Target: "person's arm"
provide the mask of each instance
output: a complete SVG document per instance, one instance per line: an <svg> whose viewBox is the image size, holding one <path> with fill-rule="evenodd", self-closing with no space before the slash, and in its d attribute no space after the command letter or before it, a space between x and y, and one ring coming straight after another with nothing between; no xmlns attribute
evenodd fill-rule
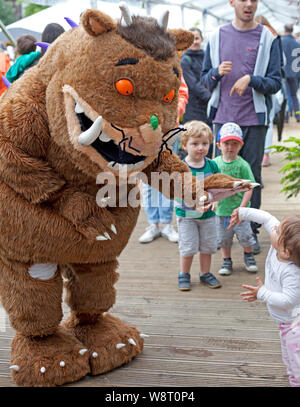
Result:
<svg viewBox="0 0 300 407"><path fill-rule="evenodd" d="M213 69L210 54L210 46L208 42L208 44L205 53L202 70L201 75L201 81L205 87L206 86L211 92L214 90L218 83L222 78L223 77L219 74L218 67Z"/></svg>
<svg viewBox="0 0 300 407"><path fill-rule="evenodd" d="M189 94L188 93L188 88L183 76L182 74L181 76L181 82L179 90L178 101L178 116L177 120L179 123L180 118L185 112L187 103L188 103Z"/></svg>
<svg viewBox="0 0 300 407"><path fill-rule="evenodd" d="M279 220L272 215L265 211L257 209L251 208L242 208L240 207L233 211L232 220L236 223L238 221L246 220L258 223L263 225L269 235L271 233L275 226L279 224ZM235 220L236 215L237 217L236 221Z"/></svg>
<svg viewBox="0 0 300 407"><path fill-rule="evenodd" d="M199 100L205 103L209 100L211 96L210 92L195 76L193 72L190 64L188 60L183 55L182 59L181 64L184 79L189 89L192 90L195 95L199 98Z"/></svg>
<svg viewBox="0 0 300 407"><path fill-rule="evenodd" d="M264 285L259 288L257 294L257 298L269 304L269 305L285 309L293 308L295 305L299 304L300 286L300 280L295 278L295 274L290 272L284 272L281 278L282 284L282 292L275 292L268 289Z"/></svg>
<svg viewBox="0 0 300 407"><path fill-rule="evenodd" d="M256 277L257 286L252 286L243 284L242 287L249 290L240 294L245 301L252 302L259 299L265 302L269 305L284 309L286 310L292 308L298 304L299 304L300 286L300 280L296 278L294 273L289 272L285 272L281 277L282 283L282 291L278 292L272 291L266 288L260 278Z"/></svg>
<svg viewBox="0 0 300 407"><path fill-rule="evenodd" d="M280 39L278 36L273 42L270 53L270 58L268 68L265 76L250 75L250 79L249 86L253 88L257 91L263 94L276 94L281 88L281 82L282 78L281 73L281 62L282 58L280 46Z"/></svg>

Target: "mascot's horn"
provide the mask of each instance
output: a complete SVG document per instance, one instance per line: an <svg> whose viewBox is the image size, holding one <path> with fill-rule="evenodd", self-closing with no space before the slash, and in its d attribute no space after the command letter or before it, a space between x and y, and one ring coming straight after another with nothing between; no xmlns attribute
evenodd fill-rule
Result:
<svg viewBox="0 0 300 407"><path fill-rule="evenodd" d="M119 2L119 7L122 13L122 17L123 17L122 21L122 25L126 26L130 26L132 24L132 20L129 9L126 3L125 2L121 2L120 4Z"/></svg>
<svg viewBox="0 0 300 407"><path fill-rule="evenodd" d="M8 88L9 88L11 84L8 80L4 75L2 75L2 79L7 89Z"/></svg>
<svg viewBox="0 0 300 407"><path fill-rule="evenodd" d="M51 44L44 42L37 42L34 44L44 49L44 50L48 50L47 49Z"/></svg>
<svg viewBox="0 0 300 407"><path fill-rule="evenodd" d="M79 25L69 18L68 17L64 17L64 18L66 21L71 27L72 28L78 27Z"/></svg>
<svg viewBox="0 0 300 407"><path fill-rule="evenodd" d="M164 12L158 20L158 24L165 30L167 30L168 21L169 17L169 12L168 10Z"/></svg>

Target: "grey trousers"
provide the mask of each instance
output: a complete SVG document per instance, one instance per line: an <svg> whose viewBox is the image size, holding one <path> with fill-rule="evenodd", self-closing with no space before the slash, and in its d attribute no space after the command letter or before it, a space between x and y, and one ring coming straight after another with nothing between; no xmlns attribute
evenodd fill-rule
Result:
<svg viewBox="0 0 300 407"><path fill-rule="evenodd" d="M243 134L244 145L239 154L243 158L250 164L256 182L262 184L262 161L264 153L265 138L267 131L267 126L248 126L246 127L241 127ZM254 208L259 209L261 205L261 186L257 186L259 187L254 188L252 197L251 202L251 207ZM218 133L223 124L214 124L214 132L215 140L217 139ZM251 222L251 226L254 233L257 234L260 225L254 222ZM221 154L220 150L216 146L215 151L215 157Z"/></svg>

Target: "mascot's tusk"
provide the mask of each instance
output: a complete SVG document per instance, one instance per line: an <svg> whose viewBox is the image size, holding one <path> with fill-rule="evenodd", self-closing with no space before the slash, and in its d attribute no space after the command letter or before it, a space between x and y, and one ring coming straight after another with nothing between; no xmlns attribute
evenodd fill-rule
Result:
<svg viewBox="0 0 300 407"><path fill-rule="evenodd" d="M79 114L84 113L84 110L79 103L76 103L75 108L75 113Z"/></svg>
<svg viewBox="0 0 300 407"><path fill-rule="evenodd" d="M11 365L10 368L11 369L17 372L21 369L20 368L18 365Z"/></svg>
<svg viewBox="0 0 300 407"><path fill-rule="evenodd" d="M123 20L122 18L121 24L124 26L129 26L132 24L132 20L129 9L126 3L124 2L120 2L119 5L120 11L121 9Z"/></svg>
<svg viewBox="0 0 300 407"><path fill-rule="evenodd" d="M159 26L163 28L165 30L167 30L169 15L169 11L167 11L169 10L165 11L157 21L158 21Z"/></svg>
<svg viewBox="0 0 300 407"><path fill-rule="evenodd" d="M64 17L64 18L66 21L71 27L71 28L75 28L78 27L78 24L74 22L74 21L67 17Z"/></svg>
<svg viewBox="0 0 300 407"><path fill-rule="evenodd" d="M99 116L95 121L91 127L87 130L79 135L78 140L79 144L86 146L87 146L93 143L97 138L102 130L102 116Z"/></svg>

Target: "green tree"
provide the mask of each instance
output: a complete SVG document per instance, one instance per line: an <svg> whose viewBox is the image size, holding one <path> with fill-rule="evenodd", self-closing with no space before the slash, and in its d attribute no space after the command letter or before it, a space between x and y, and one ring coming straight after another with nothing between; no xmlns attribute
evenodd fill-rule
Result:
<svg viewBox="0 0 300 407"><path fill-rule="evenodd" d="M18 0L16 1L20 4L24 4L24 17L27 17L34 14L39 12L49 7L50 6L43 6L28 2L22 0Z"/></svg>
<svg viewBox="0 0 300 407"><path fill-rule="evenodd" d="M14 14L14 10L10 2L4 0L0 0L0 20L2 21L4 25L8 25L16 21L16 18Z"/></svg>
<svg viewBox="0 0 300 407"><path fill-rule="evenodd" d="M300 192L300 139L295 137L291 137L283 142L295 143L291 146L272 146L272 148L276 150L274 151L279 153L284 152L286 157L281 161L289 161L281 169L279 172L285 175L281 178L281 184L285 185L281 192L287 193L287 198L296 197Z"/></svg>
<svg viewBox="0 0 300 407"><path fill-rule="evenodd" d="M39 12L49 7L50 6L43 6L32 3L24 3L27 5L24 8L24 17L27 17L34 14Z"/></svg>

